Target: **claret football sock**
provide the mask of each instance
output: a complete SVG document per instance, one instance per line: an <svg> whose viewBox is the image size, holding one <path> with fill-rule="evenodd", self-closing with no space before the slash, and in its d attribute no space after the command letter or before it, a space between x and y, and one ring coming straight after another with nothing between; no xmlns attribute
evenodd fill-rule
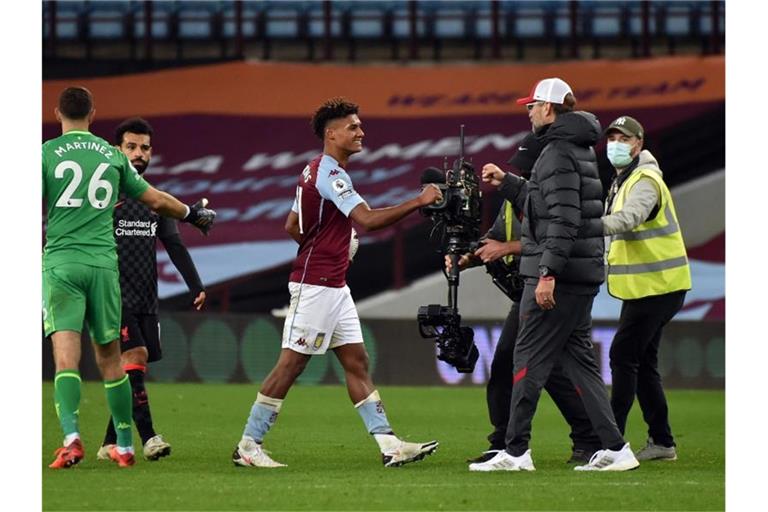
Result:
<svg viewBox="0 0 768 512"><path fill-rule="evenodd" d="M380 434L393 434L392 429L389 423L378 391L374 390L370 395L363 400L354 405L360 415L369 433L373 435Z"/></svg>
<svg viewBox="0 0 768 512"><path fill-rule="evenodd" d="M79 418L79 406L81 395L81 379L78 370L63 370L56 373L55 379L54 390L55 407L61 426L63 432L65 436L79 433L79 428L78 424Z"/></svg>
<svg viewBox="0 0 768 512"><path fill-rule="evenodd" d="M128 375L126 375L120 379L112 381L105 381L104 384L106 391L108 405L111 413L116 434L116 444L121 447L127 448L132 446L132 431L131 427L132 419L132 399L131 388Z"/></svg>
<svg viewBox="0 0 768 512"><path fill-rule="evenodd" d="M263 442L263 438L275 422L282 406L283 400L269 397L258 393L257 398L252 407L243 434L244 437L248 437L259 443Z"/></svg>

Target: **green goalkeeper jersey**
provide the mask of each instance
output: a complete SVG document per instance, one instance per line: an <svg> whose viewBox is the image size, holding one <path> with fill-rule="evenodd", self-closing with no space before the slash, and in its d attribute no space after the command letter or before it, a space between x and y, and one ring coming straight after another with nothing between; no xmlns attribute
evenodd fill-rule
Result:
<svg viewBox="0 0 768 512"><path fill-rule="evenodd" d="M69 131L61 136L43 143L42 150L43 198L46 204L48 214L45 245L43 257L43 269L49 269L59 264L77 262L104 268L117 268L117 255L113 227L114 206L121 191L133 199L147 191L149 185L138 173L123 153L104 140L86 131Z"/></svg>

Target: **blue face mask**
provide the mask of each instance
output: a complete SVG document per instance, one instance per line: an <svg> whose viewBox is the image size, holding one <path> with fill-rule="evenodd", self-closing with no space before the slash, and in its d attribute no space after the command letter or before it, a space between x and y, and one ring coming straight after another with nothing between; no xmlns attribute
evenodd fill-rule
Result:
<svg viewBox="0 0 768 512"><path fill-rule="evenodd" d="M607 144L607 158L615 168L623 168L630 164L632 160L631 151L631 145L623 142L615 141L609 141Z"/></svg>

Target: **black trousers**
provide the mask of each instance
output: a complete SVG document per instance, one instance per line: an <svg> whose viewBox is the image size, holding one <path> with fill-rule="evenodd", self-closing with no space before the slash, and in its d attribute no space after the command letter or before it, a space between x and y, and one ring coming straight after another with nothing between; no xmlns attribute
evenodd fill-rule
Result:
<svg viewBox="0 0 768 512"><path fill-rule="evenodd" d="M600 439L603 449L624 444L624 440L616 425L605 386L599 372L591 339L591 311L594 295L582 295L571 293L561 287L555 287L554 298L557 306L551 310L542 310L535 302L535 284L526 284L520 306L520 330L514 352L514 371L509 423L506 434L506 449L512 456L520 456L527 450L531 435L531 425L542 389L549 378L553 367L559 361L580 397L596 434Z"/></svg>
<svg viewBox="0 0 768 512"><path fill-rule="evenodd" d="M613 382L612 387L611 404L620 432L624 433L628 416L636 394L645 420L648 425L648 433L655 443L670 447L675 445L668 419L668 408L658 368L658 354L663 328L682 307L686 292L681 291L663 295L633 300L625 300L622 305L619 325L610 350L610 361Z"/></svg>
<svg viewBox="0 0 768 512"><path fill-rule="evenodd" d="M489 435L490 449L502 451L505 447L505 438L507 426L509 422L514 370L514 350L518 336L519 316L519 302L512 302L512 306L503 326L491 365L490 377L486 389L486 395L489 417L494 429ZM565 374L559 362L554 365L550 375L544 386L565 419L571 428L570 436L573 443L573 448L593 451L601 448L600 439L595 434L584 407L575 387Z"/></svg>

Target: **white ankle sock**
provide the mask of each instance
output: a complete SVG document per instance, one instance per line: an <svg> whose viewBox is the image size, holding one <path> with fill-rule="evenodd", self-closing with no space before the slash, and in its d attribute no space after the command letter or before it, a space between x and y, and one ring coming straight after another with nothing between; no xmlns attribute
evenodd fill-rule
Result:
<svg viewBox="0 0 768 512"><path fill-rule="evenodd" d="M393 434L374 434L374 438L378 444L382 453L386 453L395 449L400 445L401 441Z"/></svg>
<svg viewBox="0 0 768 512"><path fill-rule="evenodd" d="M63 443L63 446L67 446L73 442L74 441L80 439L80 435L78 432L74 432L65 436Z"/></svg>
<svg viewBox="0 0 768 512"><path fill-rule="evenodd" d="M116 448L118 453L122 455L129 453L133 454L134 450L132 446L131 447L127 447L117 446Z"/></svg>

